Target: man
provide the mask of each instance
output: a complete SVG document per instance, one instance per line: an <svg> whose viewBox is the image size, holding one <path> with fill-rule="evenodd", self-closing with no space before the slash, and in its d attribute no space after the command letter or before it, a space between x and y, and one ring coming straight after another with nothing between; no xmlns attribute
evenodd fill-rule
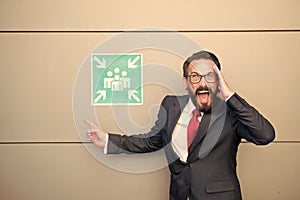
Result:
<svg viewBox="0 0 300 200"><path fill-rule="evenodd" d="M100 147L105 147L106 153L118 153L129 152L142 153L155 151L164 148L168 161L171 174L170 191L170 200L198 200L203 199L208 200L212 199L225 200L237 200L242 199L240 187L236 172L236 154L242 138L258 145L264 145L269 143L274 140L275 134L274 129L270 123L254 108L250 105L236 93L231 90L220 71L221 67L217 57L214 54L207 51L201 51L194 54L185 61L183 67L183 82L189 95L181 96L166 96L162 102L157 121L149 133L143 134L136 136L122 136L114 134L110 134L99 130L97 126L86 120L86 123L91 127L88 131L88 139Z"/></svg>

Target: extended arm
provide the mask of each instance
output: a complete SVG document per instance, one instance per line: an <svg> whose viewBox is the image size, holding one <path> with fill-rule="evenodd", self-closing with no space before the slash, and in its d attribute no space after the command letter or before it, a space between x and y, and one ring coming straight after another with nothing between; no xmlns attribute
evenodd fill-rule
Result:
<svg viewBox="0 0 300 200"><path fill-rule="evenodd" d="M84 121L89 125L88 134L88 140L92 142L96 145L101 148L106 147L107 153L111 154L124 153L143 153L152 152L161 149L163 146L162 138L162 134L166 134L164 129L167 118L166 111L162 105L159 111L157 120L156 120L155 124L152 128L148 133L129 136L117 134L108 133L101 130L95 125L91 122L87 120Z"/></svg>
<svg viewBox="0 0 300 200"><path fill-rule="evenodd" d="M108 147L107 149L109 154L124 153L143 153L152 152L160 149L163 147L162 136L165 132L164 128L167 117L166 112L163 106L162 105L159 111L158 116L154 126L152 128L148 133L129 136L123 135L123 136L116 134L109 134L109 138Z"/></svg>

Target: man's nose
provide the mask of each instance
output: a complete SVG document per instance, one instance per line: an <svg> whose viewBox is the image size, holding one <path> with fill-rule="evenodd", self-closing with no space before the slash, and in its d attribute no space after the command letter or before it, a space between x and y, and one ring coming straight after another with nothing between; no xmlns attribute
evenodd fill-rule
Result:
<svg viewBox="0 0 300 200"><path fill-rule="evenodd" d="M199 83L198 82L199 86L206 86L207 84L207 83L204 77L202 77Z"/></svg>

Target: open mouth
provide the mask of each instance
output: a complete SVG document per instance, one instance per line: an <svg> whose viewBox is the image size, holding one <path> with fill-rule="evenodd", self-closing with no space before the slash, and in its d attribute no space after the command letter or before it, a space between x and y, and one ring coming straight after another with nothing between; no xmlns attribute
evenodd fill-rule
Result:
<svg viewBox="0 0 300 200"><path fill-rule="evenodd" d="M197 95L205 94L209 94L209 91L207 90L200 90L202 91L197 91Z"/></svg>
<svg viewBox="0 0 300 200"><path fill-rule="evenodd" d="M196 93L198 98L198 102L202 104L207 104L209 101L209 96L210 94L208 90L198 90Z"/></svg>

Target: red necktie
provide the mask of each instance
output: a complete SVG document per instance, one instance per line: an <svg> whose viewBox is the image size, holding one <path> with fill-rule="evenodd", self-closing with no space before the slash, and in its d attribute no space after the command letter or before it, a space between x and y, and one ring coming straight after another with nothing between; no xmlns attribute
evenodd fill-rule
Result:
<svg viewBox="0 0 300 200"><path fill-rule="evenodd" d="M187 128L187 137L188 147L188 151L190 151L190 147L197 132L199 124L200 124L200 122L197 118L201 115L200 114L198 109L196 109L192 111L193 115L192 118L191 118Z"/></svg>

